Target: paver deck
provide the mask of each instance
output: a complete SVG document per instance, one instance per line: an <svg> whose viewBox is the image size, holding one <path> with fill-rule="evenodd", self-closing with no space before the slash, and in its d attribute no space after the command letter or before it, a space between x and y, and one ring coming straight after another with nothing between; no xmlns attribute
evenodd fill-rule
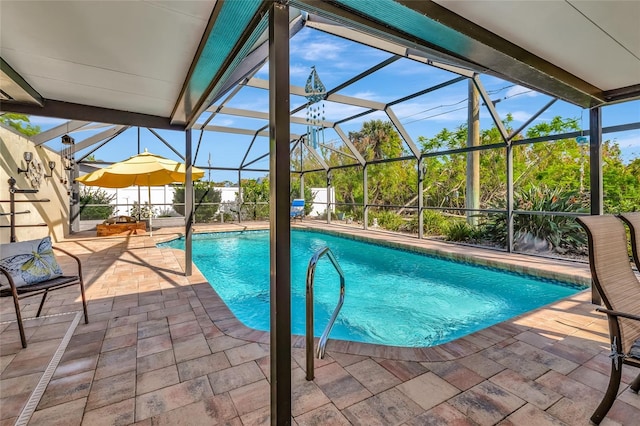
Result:
<svg viewBox="0 0 640 426"><path fill-rule="evenodd" d="M96 238L85 232L56 244L82 257L89 302L89 324L74 325L80 306L76 288L54 292L45 305L44 318L26 320L28 348L22 350L10 297L0 300L0 426L13 425L38 387L44 389L32 415L19 418L32 425L197 425L201 424L254 425L269 424L269 334L244 327L233 315L195 266L190 277L183 276L184 258L181 251L156 247L154 242L174 237L181 230L166 228L147 236ZM315 381L305 381L304 338L292 338L292 423L300 425L561 425L585 425L607 386L609 370L608 332L605 316L594 311L588 290L571 297L452 342L432 348L398 348L330 340L325 360L316 360ZM540 269L548 276L567 276L577 282L589 282L588 265L496 252L343 227L310 224L315 227L383 239L458 258L472 255L488 265L507 262L512 270ZM625 366L620 395L602 425L640 425L640 396L629 391L628 384L640 371ZM71 338L57 365L51 365L49 382L41 382L52 359L67 335ZM38 299L22 309L25 317L35 316ZM232 223L224 229L241 229Z"/></svg>

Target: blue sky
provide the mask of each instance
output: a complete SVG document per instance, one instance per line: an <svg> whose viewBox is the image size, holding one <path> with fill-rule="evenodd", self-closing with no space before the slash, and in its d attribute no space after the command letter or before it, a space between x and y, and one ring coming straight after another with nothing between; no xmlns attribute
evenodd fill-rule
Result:
<svg viewBox="0 0 640 426"><path fill-rule="evenodd" d="M313 65L325 86L330 89L390 57L387 53L305 27L290 42L290 76L293 85L304 86ZM463 81L392 107L414 141L421 136L430 138L444 128L453 129L465 123L467 118L467 82ZM342 90L340 94L386 103L455 78L454 74L407 59L400 60ZM480 79L494 101L500 100L495 107L502 118L511 113L514 120L512 126L516 129L550 100L548 96L485 74ZM252 137L225 133L204 132L195 165L209 165L223 167L236 167L240 164ZM108 144L95 152L96 158L106 161L119 161L137 153L137 129L130 129L117 138L115 143ZM640 121L640 100L603 108L603 127ZM245 87L227 105L231 107L268 112L268 91ZM589 127L589 111L558 100L553 106L538 117L533 124L551 119L556 116L578 119L584 129ZM604 135L605 139L614 140L620 145L625 162L640 157L640 130ZM266 121L219 114L211 121L210 125L245 128L256 130L265 125ZM140 146L154 153L178 160L177 156L146 129L141 129ZM333 121L364 111L362 108L324 101L325 120ZM363 122L373 119L388 119L384 113L376 112L340 125L345 132L360 130ZM184 151L184 136L181 132L157 131L162 136L180 151ZM267 138L258 137L247 158L247 163L268 151ZM60 120L32 117L32 123L39 125L45 130L61 123ZM237 172L211 172L211 179L237 181ZM493 124L485 107L481 107L481 128L488 128ZM341 145L336 133L329 129L324 132L325 141ZM71 134L78 142L101 130L89 130ZM306 101L303 97L291 96L291 108L301 105ZM255 76L262 79L268 79L268 67L266 64ZM268 169L268 158L253 163L252 167ZM304 126L292 125L292 133L304 133ZM243 173L243 177L259 177L265 173ZM58 140L47 144L54 149L61 149ZM194 131L194 151L200 136L200 132ZM296 116L305 117L304 109Z"/></svg>

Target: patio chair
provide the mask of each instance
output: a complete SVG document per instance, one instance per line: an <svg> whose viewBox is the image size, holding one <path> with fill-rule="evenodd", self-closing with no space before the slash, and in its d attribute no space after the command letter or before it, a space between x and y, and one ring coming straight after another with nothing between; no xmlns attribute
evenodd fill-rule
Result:
<svg viewBox="0 0 640 426"><path fill-rule="evenodd" d="M603 399L591 417L592 423L599 424L606 415L615 401L621 380L623 364L640 367L640 283L634 273L628 260L627 241L624 225L613 215L579 217L577 220L588 234L589 260L593 283L596 287L606 308L598 308L597 311L605 313L608 319L611 348L611 370L609 384ZM640 374L631 384L631 390L637 393L640 388Z"/></svg>
<svg viewBox="0 0 640 426"><path fill-rule="evenodd" d="M0 248L0 297L13 297L16 316L23 348L27 348L27 343L20 306L20 299L43 294L36 316L40 317L48 292L76 285L80 286L85 323L88 323L87 307L82 272L82 266L79 258L65 250L52 246L50 236L42 239L2 244ZM53 250L58 251L74 259L77 264L77 275L64 275L55 257Z"/></svg>
<svg viewBox="0 0 640 426"><path fill-rule="evenodd" d="M298 218L302 220L304 216L305 199L294 199L291 204L290 215L290 219L293 219Z"/></svg>
<svg viewBox="0 0 640 426"><path fill-rule="evenodd" d="M628 226L630 231L631 239L632 252L634 261L636 265L636 267L640 272L640 212L634 212L630 213L626 213L618 215Z"/></svg>

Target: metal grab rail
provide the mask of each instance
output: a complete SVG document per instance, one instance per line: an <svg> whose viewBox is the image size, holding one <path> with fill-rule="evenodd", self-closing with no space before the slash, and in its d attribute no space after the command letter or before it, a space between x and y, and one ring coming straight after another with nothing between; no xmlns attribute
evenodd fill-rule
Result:
<svg viewBox="0 0 640 426"><path fill-rule="evenodd" d="M325 329L320 338L318 346L317 355L319 359L323 358L328 336L333 326L337 316L344 302L345 288L345 280L343 271L329 247L326 246L315 253L310 260L307 271L306 288L306 378L309 382L314 379L314 357L313 352L314 342L313 289L315 270L317 264L321 257L326 254L340 276L340 295L338 303Z"/></svg>

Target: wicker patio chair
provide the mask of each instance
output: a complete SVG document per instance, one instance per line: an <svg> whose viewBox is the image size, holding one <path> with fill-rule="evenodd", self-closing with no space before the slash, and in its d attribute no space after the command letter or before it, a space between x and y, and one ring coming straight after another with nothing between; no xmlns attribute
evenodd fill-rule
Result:
<svg viewBox="0 0 640 426"><path fill-rule="evenodd" d="M40 240L35 240L5 244L0 245L0 252L3 256L0 260L0 297L12 297L21 339L22 347L26 349L27 343L19 301L25 298L42 294L42 298L36 316L40 317L48 292L79 284L81 294L85 323L88 323L87 308L82 271L81 261L78 257L62 249L51 246L50 237ZM60 252L74 259L77 264L77 275L63 275L54 255L53 250Z"/></svg>
<svg viewBox="0 0 640 426"><path fill-rule="evenodd" d="M640 367L640 284L631 267L628 258L626 233L623 223L612 215L581 217L576 219L586 231L588 236L590 266L592 277L592 282L596 287L606 308L598 308L597 310L607 314L611 344L611 370L609 384L603 399L591 417L592 423L599 424L606 415L615 401L621 380L623 364ZM632 383L630 387L636 394L640 388L640 374Z"/></svg>
<svg viewBox="0 0 640 426"><path fill-rule="evenodd" d="M620 214L619 216L628 226L630 230L631 238L631 242L632 250L634 261L639 272L640 270L640 212L633 212L629 213Z"/></svg>

